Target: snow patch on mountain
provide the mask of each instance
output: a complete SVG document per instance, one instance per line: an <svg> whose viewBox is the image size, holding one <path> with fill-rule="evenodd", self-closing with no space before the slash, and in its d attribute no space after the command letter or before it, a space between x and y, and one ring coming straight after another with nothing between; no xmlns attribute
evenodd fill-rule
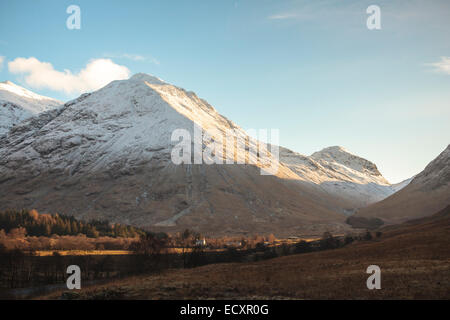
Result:
<svg viewBox="0 0 450 320"><path fill-rule="evenodd" d="M50 110L62 104L60 101L34 93L9 81L0 82L0 135L7 133L9 129L16 125L22 121L40 113Z"/></svg>
<svg viewBox="0 0 450 320"><path fill-rule="evenodd" d="M396 192L404 188L413 180L415 176L412 177L404 180L398 183L394 184L391 185L391 186L395 193Z"/></svg>
<svg viewBox="0 0 450 320"><path fill-rule="evenodd" d="M280 148L280 161L298 175L299 179L313 183L328 193L347 200L359 207L363 207L386 198L395 192L401 189L404 185L400 185L393 187L381 174L374 163L353 154L348 151L344 148L339 146L333 146L314 153L310 157L297 153L285 148ZM353 208L349 208L349 213L353 212Z"/></svg>

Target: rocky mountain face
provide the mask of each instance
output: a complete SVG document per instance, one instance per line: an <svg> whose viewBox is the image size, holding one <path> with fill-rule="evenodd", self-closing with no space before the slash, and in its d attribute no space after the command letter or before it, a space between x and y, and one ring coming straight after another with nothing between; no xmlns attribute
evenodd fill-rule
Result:
<svg viewBox="0 0 450 320"><path fill-rule="evenodd" d="M307 157L280 147L280 161L276 175L261 175L261 170L274 157L272 153L249 152L258 149L259 141L248 137L244 130L218 113L213 107L193 93L167 83L153 76L138 74L128 80L114 81L98 91L80 96L58 108L43 112L16 125L6 135L0 136L0 208L19 207L35 208L41 211L71 214L84 219L99 218L169 232L182 230L187 227L214 234L276 233L280 235L305 234L319 234L327 230L344 231L347 227L343 214L389 194L393 190L372 163L349 153L340 147L330 147ZM199 127L210 137L209 141L200 141L200 149L190 143L193 162L176 165L172 160L173 152L180 142L179 135L174 138L173 133L181 129L194 138ZM205 157L204 150L219 137L221 132L231 136L234 153L219 147ZM221 159L225 164L206 164L212 159ZM206 163L194 162L199 154L204 159ZM248 163L239 163L236 159L246 159Z"/></svg>
<svg viewBox="0 0 450 320"><path fill-rule="evenodd" d="M0 82L0 135L7 133L9 129L22 121L40 113L54 108L64 103L57 100L43 96L38 95L9 81Z"/></svg>
<svg viewBox="0 0 450 320"><path fill-rule="evenodd" d="M431 215L444 208L450 204L450 144L437 158L430 162L422 172L415 176L409 184L398 192L380 202L374 204L360 210L354 217L369 219L374 218L380 219L386 224L399 223L405 221L423 217Z"/></svg>
<svg viewBox="0 0 450 320"><path fill-rule="evenodd" d="M342 147L337 146L333 146L314 153L310 156L305 156L285 148L280 148L280 161L294 172L300 180L314 184L317 188L328 194L332 195L347 202L347 207L343 212L349 214L353 213L357 208L361 208L385 198L404 187L407 183L396 185L391 185L381 174L374 163L352 154Z"/></svg>

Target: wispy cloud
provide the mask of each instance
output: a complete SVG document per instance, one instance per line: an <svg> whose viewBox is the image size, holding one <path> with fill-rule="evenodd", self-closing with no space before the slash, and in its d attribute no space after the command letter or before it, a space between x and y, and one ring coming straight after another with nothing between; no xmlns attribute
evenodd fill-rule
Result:
<svg viewBox="0 0 450 320"><path fill-rule="evenodd" d="M299 18L299 15L297 14L290 13L286 13L284 14L277 14L269 16L268 19L273 20L277 20L294 19Z"/></svg>
<svg viewBox="0 0 450 320"><path fill-rule="evenodd" d="M355 8L355 3L343 3L339 6L336 6L336 1L326 0L324 1L309 1L297 3L294 5L285 5L277 12L275 12L267 17L270 20L283 20L310 21L334 21L345 17L345 19L356 14L361 15L361 8Z"/></svg>
<svg viewBox="0 0 450 320"><path fill-rule="evenodd" d="M434 71L443 73L450 74L450 57L445 57L443 56L439 62L425 64L428 66L429 66L433 67Z"/></svg>
<svg viewBox="0 0 450 320"><path fill-rule="evenodd" d="M314 1L300 0L294 0L290 1L280 1L272 13L266 19L273 20L282 20L311 21L322 23L346 23L350 20L354 20L359 22L367 16L365 11L368 6L373 3L368 1L352 0L345 1L339 0L318 0ZM433 5L429 5L429 1L423 0L398 0L394 2L390 0L378 0L376 4L381 7L384 20L396 26L404 26L410 30L415 24L424 23L435 26L439 28L445 28L448 24L448 14L450 7L450 2L447 0L435 0Z"/></svg>
<svg viewBox="0 0 450 320"><path fill-rule="evenodd" d="M122 59L126 59L134 61L150 62L154 64L159 65L160 63L157 59L151 56L147 56L138 54L132 54L128 53L116 54L107 53L107 54L102 55L107 58Z"/></svg>
<svg viewBox="0 0 450 320"><path fill-rule="evenodd" d="M4 56L0 56L0 72L3 68L3 65L5 58Z"/></svg>
<svg viewBox="0 0 450 320"><path fill-rule="evenodd" d="M104 86L114 80L119 80L128 79L130 75L130 70L126 67L115 63L109 59L93 59L79 72L75 74L68 70L61 71L55 70L51 63L47 62L42 62L34 57L26 58L19 57L12 61L8 62L8 68L10 73L17 74L23 74L25 83L34 88L46 88L57 91L63 92L67 94L81 93L96 90Z"/></svg>

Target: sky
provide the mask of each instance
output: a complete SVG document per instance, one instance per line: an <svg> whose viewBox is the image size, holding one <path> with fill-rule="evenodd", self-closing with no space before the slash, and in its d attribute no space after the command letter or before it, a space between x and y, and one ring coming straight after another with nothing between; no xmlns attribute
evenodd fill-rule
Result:
<svg viewBox="0 0 450 320"><path fill-rule="evenodd" d="M395 183L417 174L450 144L450 1L444 0L353 0L297 1L265 0L231 1L224 0L106 1L0 0L0 81L10 80L35 92L65 101L79 96L82 92L93 91L115 79L125 79L138 71L151 74L173 84L195 92L210 103L221 113L245 129L280 129L280 145L307 155L329 146L338 145L375 163L381 172L390 182ZM371 14L365 11L371 4L380 7L381 29L370 30L365 23ZM66 13L70 4L80 7L80 29L69 29L66 22L73 12Z"/></svg>

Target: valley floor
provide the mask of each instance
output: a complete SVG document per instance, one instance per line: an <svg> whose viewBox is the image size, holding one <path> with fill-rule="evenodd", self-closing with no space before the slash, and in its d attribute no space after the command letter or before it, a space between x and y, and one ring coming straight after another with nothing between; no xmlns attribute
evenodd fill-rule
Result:
<svg viewBox="0 0 450 320"><path fill-rule="evenodd" d="M287 256L253 263L233 263L209 265L193 269L169 270L159 275L131 277L106 284L87 287L76 293L64 294L65 297L85 299L450 299L450 216L438 220L432 219L422 221L418 224L409 224L390 228L384 231L380 239L352 244L340 249ZM369 276L366 272L368 265L378 265L381 269L381 290L367 290L366 281ZM58 299L63 291L39 298L50 299Z"/></svg>

